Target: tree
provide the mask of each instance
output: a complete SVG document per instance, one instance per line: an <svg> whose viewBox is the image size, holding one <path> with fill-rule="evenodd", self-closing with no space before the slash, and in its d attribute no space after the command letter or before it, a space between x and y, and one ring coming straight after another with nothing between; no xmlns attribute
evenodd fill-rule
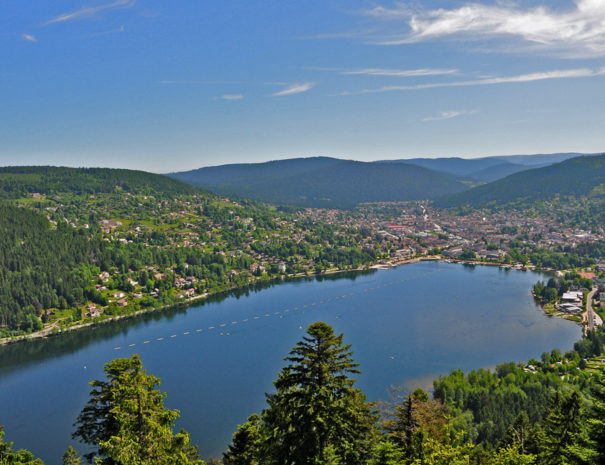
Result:
<svg viewBox="0 0 605 465"><path fill-rule="evenodd" d="M536 456L531 454L524 454L522 451L522 445L515 443L511 444L498 450L492 458L492 465L533 465L536 461Z"/></svg>
<svg viewBox="0 0 605 465"><path fill-rule="evenodd" d="M601 374L597 377L592 407L587 414L586 423L586 433L578 435L578 442L568 447L568 451L573 459L571 463L588 464L600 464L605 463L605 376Z"/></svg>
<svg viewBox="0 0 605 465"><path fill-rule="evenodd" d="M269 463L283 465L303 465L323 463L344 463L351 465L364 463L371 454L374 438L376 414L372 404L367 403L364 395L360 390L352 388L355 381L348 376L359 373L358 364L353 361L350 345L343 345L343 336L334 334L333 328L322 322L317 322L309 326L303 340L296 345L285 359L289 363L279 374L275 384L276 392L267 396L268 407L263 413L263 455Z"/></svg>
<svg viewBox="0 0 605 465"><path fill-rule="evenodd" d="M91 398L78 417L73 437L98 448L96 462L102 464L141 464L145 463L164 464L202 464L198 457L197 449L190 445L188 432L182 431L175 435L172 429L180 413L166 408L163 403L166 395L158 390L160 379L145 372L139 356L135 354L131 358L115 359L103 367L109 381L91 381L93 388L90 394ZM94 453L87 455L89 462Z"/></svg>
<svg viewBox="0 0 605 465"><path fill-rule="evenodd" d="M534 451L536 446L534 443L534 439L536 432L532 426L525 411L521 411L513 423L509 428L504 438L504 443L509 447L516 446L521 454L524 454L530 451Z"/></svg>
<svg viewBox="0 0 605 465"><path fill-rule="evenodd" d="M0 426L0 465L7 465L11 464L20 465L45 465L41 459L35 459L32 453L24 449L16 451L12 450L12 442L3 442L4 430L4 426Z"/></svg>
<svg viewBox="0 0 605 465"><path fill-rule="evenodd" d="M260 417L256 414L252 414L243 425L239 425L237 431L233 434L232 443L229 447L227 452L223 454L223 463L226 465L258 465L258 451L260 436Z"/></svg>
<svg viewBox="0 0 605 465"><path fill-rule="evenodd" d="M370 462L371 465L398 465L404 462L404 454L400 447L393 443L388 441L383 441L376 445L373 451L373 456Z"/></svg>
<svg viewBox="0 0 605 465"><path fill-rule="evenodd" d="M62 458L62 461L63 465L80 465L81 463L81 459L78 455L75 449L71 446L69 446L67 450L64 454Z"/></svg>
<svg viewBox="0 0 605 465"><path fill-rule="evenodd" d="M574 445L577 436L581 431L582 418L581 415L581 398L579 393L575 391L566 396L561 395L559 391L555 391L550 406L548 415L544 421L543 449L540 455L540 463L547 465L556 465L568 463L567 456L569 453L568 448Z"/></svg>
<svg viewBox="0 0 605 465"><path fill-rule="evenodd" d="M391 412L387 413L391 418L385 421L384 427L389 432L388 436L394 443L400 447L406 457L411 460L424 457L424 448L427 437L443 443L448 442L449 436L447 411L439 400L429 400L428 394L423 389L416 389L413 393L409 394L403 402L397 402Z"/></svg>

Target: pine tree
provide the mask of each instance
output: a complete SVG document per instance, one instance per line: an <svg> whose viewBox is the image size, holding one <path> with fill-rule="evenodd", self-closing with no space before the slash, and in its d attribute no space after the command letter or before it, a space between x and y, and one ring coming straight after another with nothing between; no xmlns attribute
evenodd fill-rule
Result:
<svg viewBox="0 0 605 465"><path fill-rule="evenodd" d="M349 375L359 373L358 364L353 361L350 345L343 345L343 335L336 336L330 326L322 322L316 322L309 327L302 341L296 345L285 359L289 363L279 374L274 384L277 392L267 396L268 407L263 413L263 455L271 464L288 465L306 465L330 462L352 465L363 463L371 453L375 428L375 415L372 405L367 403L362 391L353 388L354 381Z"/></svg>
<svg viewBox="0 0 605 465"><path fill-rule="evenodd" d="M256 414L252 414L243 425L239 425L237 431L233 434L232 443L229 447L227 452L223 454L223 463L226 465L258 465L258 451L260 435L259 429L260 427L260 417Z"/></svg>
<svg viewBox="0 0 605 465"><path fill-rule="evenodd" d="M178 411L169 410L162 404L166 395L158 390L160 379L146 373L137 354L128 359L116 359L103 367L109 381L92 381L91 398L80 414L75 425L77 429L72 436L98 448L96 462L104 465L153 463L158 464L201 464L195 447L191 446L188 433L183 431L175 435L172 428L179 415Z"/></svg>
<svg viewBox="0 0 605 465"><path fill-rule="evenodd" d="M441 402L436 400L429 400L428 394L421 389L417 389L406 397L403 402L395 403L389 414L390 418L385 422L384 427L389 432L388 436L400 449L407 459L411 460L422 459L425 454L424 449L428 438L444 443L449 443L449 429L447 411Z"/></svg>
<svg viewBox="0 0 605 465"><path fill-rule="evenodd" d="M62 461L63 465L80 465L81 463L81 459L78 455L75 449L71 446L69 446L67 451L63 454Z"/></svg>
<svg viewBox="0 0 605 465"><path fill-rule="evenodd" d="M558 465L566 463L567 455L569 455L568 448L574 444L576 437L581 431L581 398L579 393L575 391L566 396L561 395L559 391L555 391L551 403L548 415L544 421L543 449L540 455L540 463L547 465Z"/></svg>
<svg viewBox="0 0 605 465"><path fill-rule="evenodd" d="M525 454L527 451L527 446L531 441L532 436L534 432L526 412L525 411L521 411L513 423L509 428L503 440L505 445L516 445L521 454ZM529 448L531 449L531 444Z"/></svg>
<svg viewBox="0 0 605 465"><path fill-rule="evenodd" d="M576 443L568 447L568 452L572 459L572 463L593 465L599 465L605 463L605 376L600 374L596 382L596 386L593 392L594 397L592 406L586 415L586 430L578 435Z"/></svg>

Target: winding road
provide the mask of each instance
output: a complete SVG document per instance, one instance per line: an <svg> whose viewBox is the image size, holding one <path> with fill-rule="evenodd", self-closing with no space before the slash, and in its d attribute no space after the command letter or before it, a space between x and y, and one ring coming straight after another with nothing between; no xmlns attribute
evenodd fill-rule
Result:
<svg viewBox="0 0 605 465"><path fill-rule="evenodd" d="M592 300L594 295L598 289L597 287L593 287L589 294L587 296L586 306L587 314L587 329L590 331L594 330L595 327L603 324L603 322L599 315L593 310L592 305Z"/></svg>

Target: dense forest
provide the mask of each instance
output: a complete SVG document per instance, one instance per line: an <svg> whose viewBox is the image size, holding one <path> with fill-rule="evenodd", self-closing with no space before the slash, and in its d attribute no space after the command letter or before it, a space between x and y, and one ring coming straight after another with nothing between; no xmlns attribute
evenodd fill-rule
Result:
<svg viewBox="0 0 605 465"><path fill-rule="evenodd" d="M604 194L605 178L605 154L600 155L577 157L551 166L523 171L491 183L475 187L465 192L445 196L436 201L436 205L440 207L459 207L463 205L469 205L474 208L510 205L531 207L533 202L567 197L593 197L602 198Z"/></svg>
<svg viewBox="0 0 605 465"><path fill-rule="evenodd" d="M179 304L192 297L218 293L293 275L328 270L356 268L373 262L381 255L380 246L361 246L365 238L361 231L298 218L295 213L281 212L272 207L245 200L234 202L205 193L183 183L161 176L125 170L94 170L36 167L30 168L7 168L0 172L0 189L8 198L0 206L0 337L24 335L43 328L49 332L97 319ZM89 183L89 176L97 180Z"/></svg>
<svg viewBox="0 0 605 465"><path fill-rule="evenodd" d="M58 223L55 227L43 216L33 211L0 203L0 335L4 331L8 334L17 330L28 332L41 328L41 323L46 321L46 309L70 309L88 301L107 306L107 299L95 289L96 276L103 271L118 269L117 274L108 286L118 289L130 290L128 276L132 274L146 287L159 289L160 302L171 303L172 299L162 292L174 288L174 283L170 276L154 280L147 271L147 267L191 263L189 274L218 281L224 278L227 261L223 255L216 253L206 253L203 249L170 247L146 247L139 245L103 241L99 234L89 234L83 229L76 229L64 222ZM236 259L231 259L233 265L245 266L248 262L238 263ZM154 305L147 300L142 300L140 305ZM77 320L82 317L77 308Z"/></svg>
<svg viewBox="0 0 605 465"><path fill-rule="evenodd" d="M29 210L0 203L0 283L0 328L18 329L30 331L41 327L39 318L44 309L61 306L63 302L68 303L73 301L77 293L81 294L92 272L90 267L95 256L95 251L102 245L97 241L90 241L88 237L64 223L59 223L56 229L51 229L51 223L41 215Z"/></svg>
<svg viewBox="0 0 605 465"><path fill-rule="evenodd" d="M92 195L98 193L108 193L119 191L134 193L158 195L160 193L169 196L181 194L192 194L200 191L199 189L167 177L142 171L102 168L76 168L45 166L23 166L19 167L0 167L0 199L15 199L35 193L39 194L50 195L68 192L77 195Z"/></svg>
<svg viewBox="0 0 605 465"><path fill-rule="evenodd" d="M351 208L363 202L417 200L431 198L450 193L461 192L469 187L453 175L432 170L411 164L378 162L366 163L362 162L324 158L308 158L271 162L255 165L229 165L218 167L203 168L189 172L173 173L170 176L222 194L240 196L273 203L326 208Z"/></svg>
<svg viewBox="0 0 605 465"><path fill-rule="evenodd" d="M603 352L605 332L594 332L565 355L555 350L525 364L502 364L493 373L485 370L473 371L465 375L458 370L436 381L433 400L421 389L401 395L377 409L355 385L354 375L361 373L350 346L325 323L317 322L307 328L306 333L285 358L285 365L274 382L274 392L266 394L266 408L259 414L253 413L237 428L222 460L211 458L208 463L230 465L421 465L471 464L516 465L602 464L605 460L605 375L599 358ZM179 413L164 406L165 393L159 391L160 379L144 371L139 355L116 360L105 365L106 380L91 381L91 396L74 423L73 438L85 443L91 452L82 458L71 445L62 457L64 465L79 465L85 460L99 464L204 464L187 431L174 432L174 425ZM0 426L0 463L40 465L42 461L26 450L15 451L2 437L4 432Z"/></svg>

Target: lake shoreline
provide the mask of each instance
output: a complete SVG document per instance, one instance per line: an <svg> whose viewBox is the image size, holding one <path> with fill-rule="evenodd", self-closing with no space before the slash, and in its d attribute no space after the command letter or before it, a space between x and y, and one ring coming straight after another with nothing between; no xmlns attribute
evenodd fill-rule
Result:
<svg viewBox="0 0 605 465"><path fill-rule="evenodd" d="M103 366L112 359L140 355L148 372L162 378L162 389L168 393L168 408L184 408L177 428L185 428L205 456L221 454L236 428L251 414L264 406L264 394L271 391L276 374L284 365L283 359L311 323L325 321L355 349L355 360L363 368L357 384L371 400L384 399L390 385L416 384L456 369L465 371L515 361L526 361L553 347L568 351L581 336L578 326L543 316L528 292L535 281L543 278L540 274L514 272L494 267L464 266L436 261L423 261L385 271L369 271L303 279L239 291L226 298L208 297L190 307L152 313L50 338L0 348L0 389L3 393L7 430L18 447L26 444L50 464L68 448L74 420L87 400L91 380L104 378Z"/></svg>
<svg viewBox="0 0 605 465"><path fill-rule="evenodd" d="M134 313L112 316L100 320L88 322L64 328L59 328L55 325L27 335L13 336L0 339L0 346L52 338L83 329L90 328L121 320L133 318L148 314L179 308L187 308L199 301L205 301L209 298L223 295L227 296L236 291L249 289L262 283L249 283L245 286L233 287L214 293L206 293L194 296L178 303L159 306L133 312ZM380 262L351 269L339 270L330 270L319 273L300 273L270 280L265 284L275 284L292 280L319 277L345 273L393 269L404 265L428 261L437 261L447 263L453 263L465 265L472 265L495 266L507 269L516 269L524 271L553 271L548 269L539 269L535 267L524 267L520 268L516 265L503 264L495 262L486 262L467 260L458 260L434 255L426 256L384 260Z"/></svg>

